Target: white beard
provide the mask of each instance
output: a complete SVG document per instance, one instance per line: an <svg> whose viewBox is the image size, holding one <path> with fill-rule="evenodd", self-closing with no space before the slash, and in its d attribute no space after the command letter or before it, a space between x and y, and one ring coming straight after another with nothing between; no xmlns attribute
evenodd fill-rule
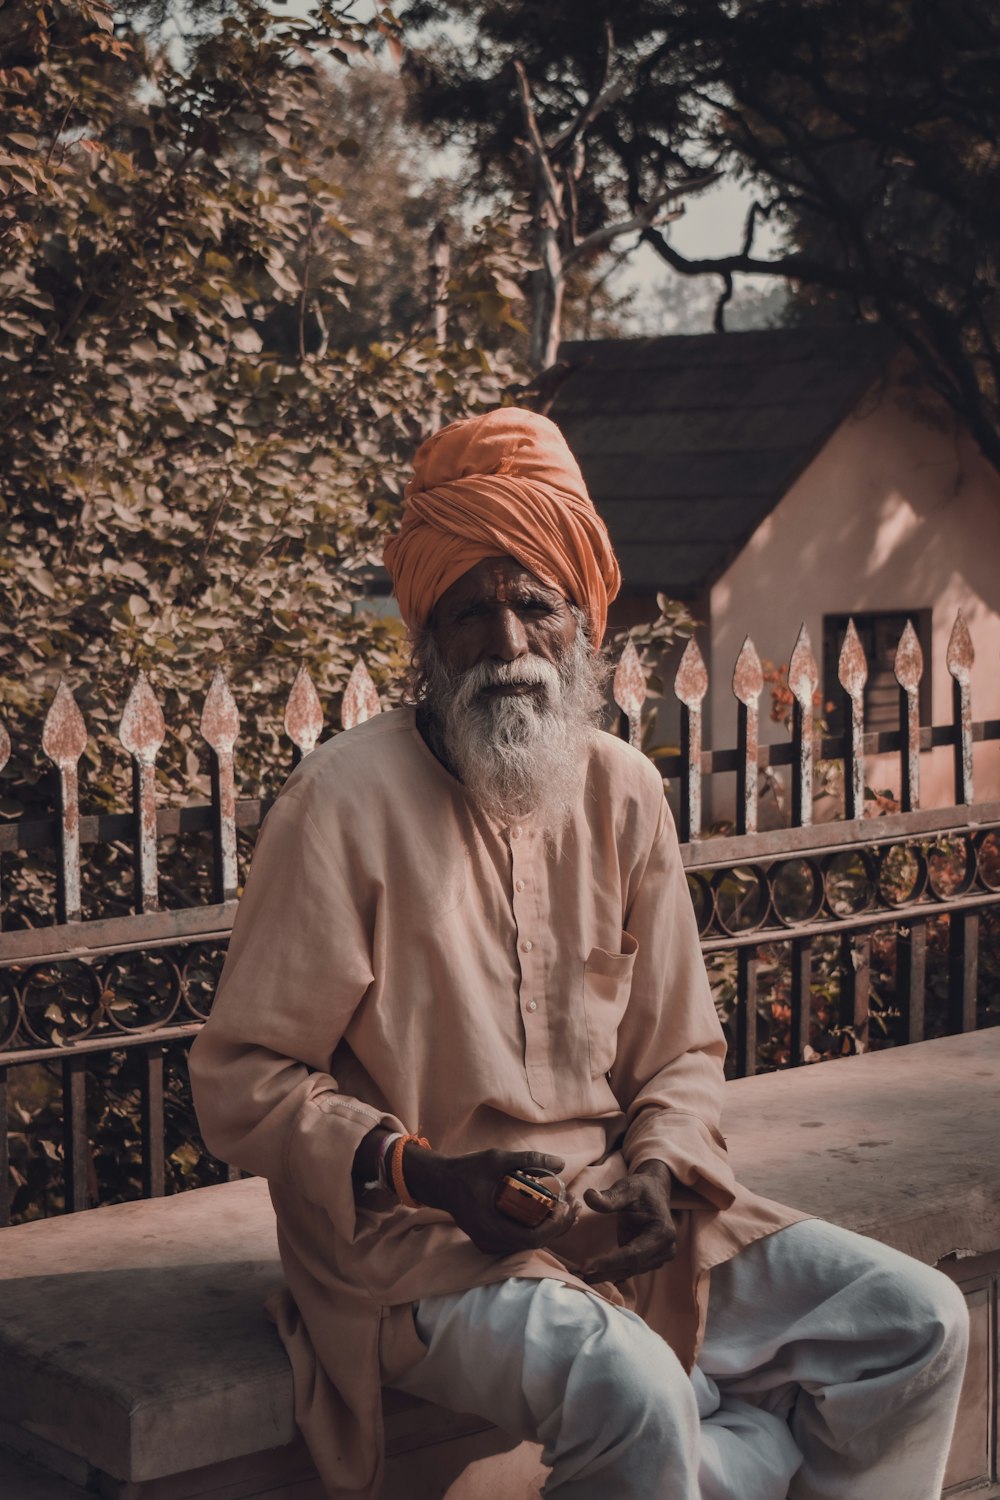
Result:
<svg viewBox="0 0 1000 1500"><path fill-rule="evenodd" d="M580 799L588 748L603 718L605 669L580 629L557 666L535 654L509 663L483 662L461 674L450 672L432 638L421 644L422 701L449 764L484 812L503 822L533 814L545 828L557 828ZM482 690L494 684L519 682L539 684L539 690L525 695L492 695Z"/></svg>

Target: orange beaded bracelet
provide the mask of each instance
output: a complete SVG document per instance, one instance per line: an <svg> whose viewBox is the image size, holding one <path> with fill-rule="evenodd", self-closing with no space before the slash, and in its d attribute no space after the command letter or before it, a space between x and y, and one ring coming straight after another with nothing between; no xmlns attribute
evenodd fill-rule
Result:
<svg viewBox="0 0 1000 1500"><path fill-rule="evenodd" d="M413 1208L420 1206L407 1189L403 1172L403 1154L406 1144L412 1143L424 1149L431 1149L429 1141L424 1137L413 1134L401 1135L392 1145L390 1161L391 1180L397 1196L404 1205Z"/></svg>

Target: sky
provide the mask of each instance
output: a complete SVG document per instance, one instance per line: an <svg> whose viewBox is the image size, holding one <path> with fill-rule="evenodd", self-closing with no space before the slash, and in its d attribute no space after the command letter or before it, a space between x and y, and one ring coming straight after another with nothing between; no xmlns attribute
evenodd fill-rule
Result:
<svg viewBox="0 0 1000 1500"><path fill-rule="evenodd" d="M711 305L703 290L708 285L714 292L720 288L719 278L679 278L649 246L639 246L629 257L625 266L610 278L610 285L618 295L634 291L635 314L624 319L624 333L709 331L711 324ZM665 229L671 243L688 259L738 252L741 244L745 217L753 195L733 178L725 178L704 192L684 200L684 214ZM669 313L664 322L657 291L679 281L691 290L689 316L678 329L676 314ZM758 226L754 247L755 254L765 258L777 251L777 237L766 223ZM313 0L277 0L282 14L307 16ZM775 285L771 277L744 277L737 280L737 296L740 286L761 292ZM448 151L437 153L432 169L448 172ZM358 5L358 16L365 13L365 3ZM369 0L374 11L381 0Z"/></svg>
<svg viewBox="0 0 1000 1500"><path fill-rule="evenodd" d="M666 232L670 242L681 254L690 259L737 253L741 247L745 217L753 198L751 191L732 178L725 178L704 192L684 200L684 215L668 226ZM644 332L643 309L655 304L657 289L679 279L650 246L641 245L612 282L619 293L636 288L638 314L626 332ZM754 243L754 254L765 259L778 252L777 236L768 224L759 224ZM770 277L743 277L737 283L755 290L764 290L775 284ZM711 308L705 305L692 327L685 327L683 331L709 331ZM686 285L699 289L707 284L717 290L721 287L718 278L691 278ZM675 322L669 320L659 332L677 331Z"/></svg>
<svg viewBox="0 0 1000 1500"><path fill-rule="evenodd" d="M670 243L687 258L697 258L737 252L741 246L745 218L754 195L733 178L724 178L710 189L684 200L684 215L665 228ZM611 278L611 285L619 294L635 288L637 315L623 331L634 333L653 331L641 325L658 305L657 289L679 280L694 290L710 285L714 292L722 286L718 278L678 278L650 246L640 245L629 257L626 265ZM754 243L754 252L765 259L778 252L778 241L774 231L765 223L758 225ZM737 284L759 292L774 287L774 279L767 277L738 278ZM706 332L711 328L711 304L706 304L701 318ZM673 332L672 319L668 317L667 323L654 331ZM291 6L308 4L310 0L290 0ZM701 325L683 331L702 331ZM696 296L689 300L706 302Z"/></svg>

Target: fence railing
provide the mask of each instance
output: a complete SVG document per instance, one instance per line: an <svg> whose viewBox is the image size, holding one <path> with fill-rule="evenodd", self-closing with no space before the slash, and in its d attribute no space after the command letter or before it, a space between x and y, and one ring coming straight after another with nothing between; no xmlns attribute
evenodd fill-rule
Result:
<svg viewBox="0 0 1000 1500"><path fill-rule="evenodd" d="M689 641L673 684L681 709L681 751L657 761L664 775L679 780L682 849L709 971L723 954L735 964L731 1049L732 1070L743 1077L756 1071L759 1056L760 968L767 962L770 994L788 1009L787 1061L793 1065L812 1060L813 995L819 977L836 991L825 1028L854 1052L871 1045L873 939L880 936L878 961L893 991L891 1040L899 1044L927 1036L928 938L946 951L943 1015L935 1023L952 1033L976 1028L980 921L983 912L1000 911L1000 802L975 803L973 746L1000 739L1000 719L973 721L971 692L974 643L960 611L946 651L953 710L951 724L920 726L918 702L924 660L912 623L903 630L894 662L900 702L900 729L866 734L864 724L865 655L852 621L846 633L837 670L845 707L843 735L822 735L816 721L819 673L804 626L788 664L788 686L793 698L790 741L762 746L759 715L765 675L752 640L744 641L731 682L737 702L737 746L730 750L702 750L702 709L710 681L695 640ZM703 778L734 771L738 780L733 834L702 838ZM791 767L791 827L758 833L758 785L762 769ZM941 809L920 809L920 754L940 746L952 748L954 806ZM867 818L866 759L898 755L900 768L899 811ZM813 778L819 761L840 761L843 771L844 820L813 824ZM630 718L634 725L639 681L631 661L620 669L629 682Z"/></svg>
<svg viewBox="0 0 1000 1500"><path fill-rule="evenodd" d="M856 1050L869 1046L874 942L897 996L891 1041L919 1040L926 1034L928 935L947 923L947 999L943 1025L954 1032L975 1027L979 918L1000 905L1000 803L974 803L973 744L1000 740L1000 719L973 721L970 690L973 645L960 615L946 657L954 688L951 724L919 725L920 648L911 627L904 632L895 664L902 708L898 731L864 733L865 657L852 626L839 663L848 729L838 736L820 735L814 714L818 672L804 629L790 659L788 685L795 701L790 741L764 746L758 728L764 672L749 639L739 654L732 683L738 710L738 745L721 751L702 747L702 712L709 676L694 640L687 645L673 687L681 706L681 748L658 758L659 768L679 787L682 848L706 959L719 987L729 987L733 1072L752 1074L760 1061L762 1000L787 1008L789 1041L764 1061L800 1063L816 1055L817 985L837 1022L824 1025ZM148 680L140 673L123 711L119 738L133 765L132 807L124 812L87 814L81 810L77 766L87 746L87 728L67 684L60 684L46 718L41 748L56 770L58 793L54 817L25 817L0 825L0 856L50 850L57 861L54 911L32 913L33 925L0 932L0 1119L7 1119L10 1070L41 1064L61 1070L63 1208L75 1210L94 1202L94 1122L88 1118L87 1069L112 1055L129 1054L138 1106L142 1194L165 1192L165 1057L182 1070L184 1049L207 1015L237 904L237 836L257 829L270 803L238 796L233 758L240 728L238 708L221 671L208 689L200 724L210 761L211 800L196 806L157 807L154 768L165 734L163 715ZM83 920L83 849L124 843L133 850L134 888L129 912ZM211 835L211 900L167 908L161 899L160 842ZM323 708L304 667L291 688L283 719L294 762L315 748L323 729ZM897 754L901 765L901 811L865 819L865 760L872 755ZM626 646L615 674L614 693L628 737L638 744L647 690L635 648ZM920 753L943 744L954 751L955 806L920 810ZM758 832L758 785L762 769L790 766L792 827ZM736 771L737 793L733 830L703 837L702 789L707 777ZM845 819L813 825L813 774L820 759L843 762ZM380 710L378 693L360 661L343 696L342 727L346 730ZM0 1133L0 1225L9 1222L11 1196L6 1134ZM0 770L11 755L10 739L0 724Z"/></svg>

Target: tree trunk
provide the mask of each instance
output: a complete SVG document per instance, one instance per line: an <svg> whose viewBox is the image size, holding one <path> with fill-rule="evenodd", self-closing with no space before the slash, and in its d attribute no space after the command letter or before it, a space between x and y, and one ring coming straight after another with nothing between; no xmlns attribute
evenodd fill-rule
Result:
<svg viewBox="0 0 1000 1500"><path fill-rule="evenodd" d="M532 306L530 360L535 372L541 372L555 364L561 335L561 319L565 282L562 250L559 240L559 228L556 211L548 197L544 195L536 207L534 256L540 264L532 274Z"/></svg>

